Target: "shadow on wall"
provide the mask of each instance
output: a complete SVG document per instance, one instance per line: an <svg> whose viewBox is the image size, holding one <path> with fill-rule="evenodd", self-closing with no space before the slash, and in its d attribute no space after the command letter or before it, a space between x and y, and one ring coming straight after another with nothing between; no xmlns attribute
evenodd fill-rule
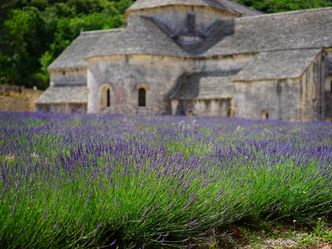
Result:
<svg viewBox="0 0 332 249"><path fill-rule="evenodd" d="M162 22L156 18L146 17L153 22L165 33L170 37L183 49L188 53L192 55L197 55L201 54L205 52L211 48L216 44L225 38L234 34L235 30L235 20L217 20L210 25L206 27L196 27L195 20L195 14L188 13L187 22L182 30L178 33L172 30L167 24Z"/></svg>
<svg viewBox="0 0 332 249"><path fill-rule="evenodd" d="M197 73L185 72L178 78L175 84L175 87L170 91L169 96L170 99L188 99L186 100L192 99L198 97L199 93L199 90L200 86L199 86L201 78L208 77L226 77L231 76L237 74L240 70L241 69L237 69L235 70L226 70L222 71L222 70L214 72L201 72Z"/></svg>
<svg viewBox="0 0 332 249"><path fill-rule="evenodd" d="M35 103L38 99L42 93L43 91L39 90L29 89L19 86L15 86L1 85L0 88L0 112L32 112L36 111L35 107Z"/></svg>
<svg viewBox="0 0 332 249"><path fill-rule="evenodd" d="M224 78L236 74L240 70L230 70L226 71L193 73L185 72L178 78L174 87L169 94L169 100L171 103L172 113L178 115L219 116L234 116L234 110L232 106L233 87L232 84L225 84L213 81L213 78ZM216 83L220 86L216 88ZM222 95L222 91L227 94ZM219 94L215 95L217 91ZM203 80L205 77L207 80Z"/></svg>

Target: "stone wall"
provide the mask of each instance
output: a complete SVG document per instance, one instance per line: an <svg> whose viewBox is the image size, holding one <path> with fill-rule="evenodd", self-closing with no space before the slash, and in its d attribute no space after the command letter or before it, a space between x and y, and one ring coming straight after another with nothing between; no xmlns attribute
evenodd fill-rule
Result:
<svg viewBox="0 0 332 249"><path fill-rule="evenodd" d="M306 70L300 78L296 79L280 79L243 82L234 82L235 89L234 104L236 116L254 119L276 119L294 121L314 121L325 120L325 112L329 112L330 108L329 99L325 93L325 65L320 54Z"/></svg>
<svg viewBox="0 0 332 249"><path fill-rule="evenodd" d="M224 99L208 99L186 100L172 100L172 114L175 115L199 116L231 116L232 114L231 103L231 99L226 98Z"/></svg>
<svg viewBox="0 0 332 249"><path fill-rule="evenodd" d="M36 110L35 107L35 103L38 99L39 97L42 93L43 92L39 90L27 89L23 87L18 86L14 86L0 85L0 112L32 112Z"/></svg>
<svg viewBox="0 0 332 249"><path fill-rule="evenodd" d="M326 69L325 89L325 97L324 101L325 111L325 120L327 120L332 121L332 49L330 49L325 52L327 52Z"/></svg>
<svg viewBox="0 0 332 249"><path fill-rule="evenodd" d="M50 74L50 85L53 86L82 86L87 85L87 74L86 69L65 69L63 70L51 71Z"/></svg>
<svg viewBox="0 0 332 249"><path fill-rule="evenodd" d="M41 112L52 113L86 113L87 111L87 104L83 103L63 103L59 104L37 104L36 106L36 110Z"/></svg>
<svg viewBox="0 0 332 249"><path fill-rule="evenodd" d="M170 113L170 104L168 100L177 77L191 66L187 63L179 60L174 61L170 58L143 56L117 56L109 59L100 61L96 60L89 61L88 80L89 95L88 104L88 112L101 112L102 91L101 90L104 85L109 86L111 91L111 98L109 111L115 113L139 113L138 102L138 89L143 86L146 90L147 96L147 112L157 114Z"/></svg>
<svg viewBox="0 0 332 249"><path fill-rule="evenodd" d="M234 85L235 89L234 104L234 108L235 116L240 117L254 119L264 119L285 120L296 121L301 120L301 107L299 101L301 95L300 80L298 79L289 79L285 80L269 80L249 82L235 82Z"/></svg>
<svg viewBox="0 0 332 249"><path fill-rule="evenodd" d="M322 60L322 56L320 54L305 72L301 78L301 97L300 101L301 105L301 121L315 121L324 120L324 102L325 80L325 67Z"/></svg>
<svg viewBox="0 0 332 249"><path fill-rule="evenodd" d="M325 120L332 121L332 93L330 92L325 92Z"/></svg>
<svg viewBox="0 0 332 249"><path fill-rule="evenodd" d="M153 56L145 55L134 55L132 56L112 56L107 59L103 58L93 58L88 60L89 65L88 74L88 86L89 90L88 113L96 113L106 111L117 113L139 113L138 102L138 88L143 87L147 92L147 106L144 110L144 112L156 114L171 114L171 108L170 97L178 86L178 80L180 76L187 72L211 72L233 70L242 68L253 56L234 56L223 58L215 58L207 60L202 60L183 59L172 57ZM101 107L102 99L102 88L109 85L111 98L110 107L105 110Z"/></svg>
<svg viewBox="0 0 332 249"><path fill-rule="evenodd" d="M234 90L234 95L224 99L218 98L197 99L188 101L183 100L178 103L175 109L175 102L171 103L170 97L179 87L179 78L185 74L207 72L212 74L216 72L224 72L240 70L254 58L254 54L238 55L205 59L204 58L188 59L181 58L149 55L111 56L107 57L96 57L88 59L88 67L87 78L89 91L88 106L55 105L50 110L49 107L39 107L45 111L52 112L82 112L86 110L90 113L110 112L114 113L143 114L160 114L213 115L227 115L255 119L266 119L300 121L322 120L329 116L332 109L330 105L331 99L325 91L324 68L321 55L317 57L300 78L294 79L279 79L244 82L233 82ZM138 107L138 91L141 87L146 90L146 107ZM105 91L109 88L109 106L105 107ZM82 72L73 72L72 75L84 74Z"/></svg>
<svg viewBox="0 0 332 249"><path fill-rule="evenodd" d="M326 50L327 55L326 62L326 67L327 75L330 77L332 77L332 49L327 49L329 50Z"/></svg>

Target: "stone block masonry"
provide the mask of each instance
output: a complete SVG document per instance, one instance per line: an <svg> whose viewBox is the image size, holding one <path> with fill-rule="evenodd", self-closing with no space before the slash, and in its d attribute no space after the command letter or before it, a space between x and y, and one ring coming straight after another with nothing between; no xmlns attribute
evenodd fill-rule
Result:
<svg viewBox="0 0 332 249"><path fill-rule="evenodd" d="M32 112L36 111L35 104L35 103L43 92L44 91L38 90L28 89L20 86L16 86L0 85L0 112Z"/></svg>

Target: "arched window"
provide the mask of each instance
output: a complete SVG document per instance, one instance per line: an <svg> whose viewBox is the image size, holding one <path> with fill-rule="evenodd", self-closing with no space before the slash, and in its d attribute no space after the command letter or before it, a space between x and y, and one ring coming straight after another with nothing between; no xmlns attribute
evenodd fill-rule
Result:
<svg viewBox="0 0 332 249"><path fill-rule="evenodd" d="M269 120L269 112L265 110L263 111L262 112L262 118L265 120Z"/></svg>
<svg viewBox="0 0 332 249"><path fill-rule="evenodd" d="M111 92L109 87L107 86L103 86L101 89L101 107L103 108L107 108L111 106Z"/></svg>
<svg viewBox="0 0 332 249"><path fill-rule="evenodd" d="M110 89L108 88L106 92L106 99L107 97L106 106L109 107L110 107Z"/></svg>
<svg viewBox="0 0 332 249"><path fill-rule="evenodd" d="M139 88L138 91L138 106L141 107L146 107L146 92L145 88Z"/></svg>

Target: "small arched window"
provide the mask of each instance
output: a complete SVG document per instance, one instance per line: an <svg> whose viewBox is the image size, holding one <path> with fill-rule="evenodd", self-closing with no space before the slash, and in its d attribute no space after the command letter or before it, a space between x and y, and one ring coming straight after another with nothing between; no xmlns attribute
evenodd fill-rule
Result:
<svg viewBox="0 0 332 249"><path fill-rule="evenodd" d="M330 86L330 93L332 93L332 81L331 79Z"/></svg>
<svg viewBox="0 0 332 249"><path fill-rule="evenodd" d="M141 107L146 107L146 89L142 88L139 88L138 91L138 106Z"/></svg>
<svg viewBox="0 0 332 249"><path fill-rule="evenodd" d="M269 120L269 112L265 110L262 112L262 118L265 120Z"/></svg>
<svg viewBox="0 0 332 249"><path fill-rule="evenodd" d="M107 86L103 86L101 90L101 104L102 108L106 108L111 106L111 92L109 87Z"/></svg>
<svg viewBox="0 0 332 249"><path fill-rule="evenodd" d="M110 89L108 88L106 92L106 98L107 98L106 102L106 106L109 107L110 107Z"/></svg>

